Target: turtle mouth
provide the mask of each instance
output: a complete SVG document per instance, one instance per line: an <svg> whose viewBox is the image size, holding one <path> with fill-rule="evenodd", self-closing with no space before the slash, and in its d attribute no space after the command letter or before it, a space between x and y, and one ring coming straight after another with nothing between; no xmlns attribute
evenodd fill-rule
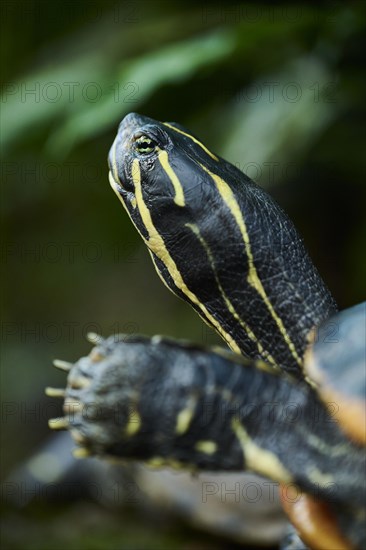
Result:
<svg viewBox="0 0 366 550"><path fill-rule="evenodd" d="M133 211L136 207L136 200L135 195L133 191L125 188L120 181L115 181L113 174L110 170L109 173L109 182L111 187L123 206L128 212Z"/></svg>
<svg viewBox="0 0 366 550"><path fill-rule="evenodd" d="M130 182L125 170L126 159L126 155L122 154L118 155L118 151L123 151L125 150L121 141L120 135L117 135L109 152L108 158L109 174L109 181L111 186L116 193L123 196L128 192L133 191L133 187Z"/></svg>
<svg viewBox="0 0 366 550"><path fill-rule="evenodd" d="M108 178L109 176L109 182L113 190L120 195L122 195L125 190L119 179L117 182L112 171L111 169L109 172Z"/></svg>
<svg viewBox="0 0 366 550"><path fill-rule="evenodd" d="M114 177L111 171L109 173L109 182L111 187L121 203L127 212L129 212L135 208L136 200L133 192L126 190L119 181L117 182Z"/></svg>
<svg viewBox="0 0 366 550"><path fill-rule="evenodd" d="M113 190L121 194L125 191L131 191L130 187L126 178L126 173L124 169L124 165L131 150L132 143L131 136L135 135L140 126L141 120L139 115L132 113L124 118L118 128L118 132L110 149L108 157L108 164L110 172L109 180Z"/></svg>

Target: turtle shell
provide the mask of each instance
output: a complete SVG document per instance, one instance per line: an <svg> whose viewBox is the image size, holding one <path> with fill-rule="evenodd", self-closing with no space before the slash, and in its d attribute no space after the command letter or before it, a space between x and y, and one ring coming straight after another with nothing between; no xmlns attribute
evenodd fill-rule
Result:
<svg viewBox="0 0 366 550"><path fill-rule="evenodd" d="M366 301L331 317L320 326L311 336L313 344L308 350L305 357L305 370L307 374L317 385L317 391L321 398L327 405L333 417L350 438L359 443L366 445L366 408L365 404L366 384Z"/></svg>

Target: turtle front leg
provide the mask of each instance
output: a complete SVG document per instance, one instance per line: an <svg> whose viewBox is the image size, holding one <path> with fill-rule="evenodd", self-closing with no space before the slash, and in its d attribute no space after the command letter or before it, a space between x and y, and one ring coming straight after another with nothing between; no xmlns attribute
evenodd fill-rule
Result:
<svg viewBox="0 0 366 550"><path fill-rule="evenodd" d="M237 370L227 380L226 364L227 359L215 353L206 356L206 350L191 345L157 337L149 338L120 335L100 341L88 357L82 358L72 366L68 375L64 406L65 418L50 420L50 428L68 428L79 447L75 453L80 456L93 455L140 460L152 466L170 466L190 469L223 470L243 470L243 450L234 430L228 425L228 413L235 414L235 406L230 390L230 380L234 383L235 373L239 375L243 365L233 363Z"/></svg>
<svg viewBox="0 0 366 550"><path fill-rule="evenodd" d="M316 394L309 386L285 376L278 376L266 363L246 359L221 349L209 349L160 337L125 336L121 335L99 341L90 354L72 365L68 375L64 406L65 418L50 421L51 428L68 428L79 447L78 456L93 455L142 461L154 467L168 466L196 471L233 471L250 470L329 503L339 517L347 506L347 524L353 524L351 518L364 508L365 489L363 476L365 457L362 449L347 439Z"/></svg>

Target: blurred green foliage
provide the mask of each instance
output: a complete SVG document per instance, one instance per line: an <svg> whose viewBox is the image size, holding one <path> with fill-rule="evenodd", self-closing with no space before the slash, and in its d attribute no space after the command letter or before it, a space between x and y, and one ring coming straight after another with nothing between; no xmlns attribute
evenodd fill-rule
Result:
<svg viewBox="0 0 366 550"><path fill-rule="evenodd" d="M2 453L5 474L48 434L44 385L63 385L63 376L51 370L51 361L55 356L73 360L90 349L83 337L89 329L107 335L112 332L164 333L205 342L217 341L188 307L169 294L157 278L142 243L108 185L106 158L120 119L131 110L162 120L173 120L185 125L213 150L228 159L270 190L299 227L311 254L342 308L365 298L366 264L364 250L366 233L364 152L365 86L362 49L365 30L364 2L298 3L173 2L163 1L88 1L56 3L25 1L3 1L1 49L2 71L2 219L4 223L2 251L3 284L2 359L2 398L6 408L2 418Z"/></svg>

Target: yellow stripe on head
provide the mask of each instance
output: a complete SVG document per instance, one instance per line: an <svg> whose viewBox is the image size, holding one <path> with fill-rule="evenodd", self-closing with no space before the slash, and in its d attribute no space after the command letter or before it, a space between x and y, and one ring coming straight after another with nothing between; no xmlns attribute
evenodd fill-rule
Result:
<svg viewBox="0 0 366 550"><path fill-rule="evenodd" d="M135 189L136 200L141 219L150 238L147 240L141 235L147 245L162 262L165 265L177 288L181 290L193 304L197 305L202 312L203 316L210 322L232 349L238 353L241 353L240 348L234 340L221 326L214 316L210 314L206 307L201 303L196 295L187 287L177 266L166 247L164 241L156 229L153 223L150 212L144 201L142 193L140 168L139 164L139 160L135 158L132 165L132 176Z"/></svg>
<svg viewBox="0 0 366 550"><path fill-rule="evenodd" d="M116 160L116 151L117 141L117 137L116 135L112 148L112 174L114 179L117 183L121 183L119 178Z"/></svg>
<svg viewBox="0 0 366 550"><path fill-rule="evenodd" d="M191 135L173 126L166 122L163 123L163 124L173 130L187 137L202 148L210 157L216 161L219 161L218 157L213 154L212 152L207 149L208 148L198 140Z"/></svg>
<svg viewBox="0 0 366 550"><path fill-rule="evenodd" d="M179 206L185 207L185 201L183 188L179 179L172 168L169 163L168 156L167 152L158 148L158 158L162 167L170 179L173 185L175 191L175 195L174 202Z"/></svg>

